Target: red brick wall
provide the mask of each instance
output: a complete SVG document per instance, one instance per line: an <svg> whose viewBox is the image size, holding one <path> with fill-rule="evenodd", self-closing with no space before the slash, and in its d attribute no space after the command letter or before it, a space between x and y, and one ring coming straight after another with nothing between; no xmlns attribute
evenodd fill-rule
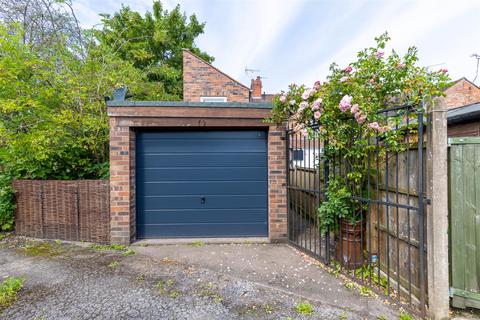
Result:
<svg viewBox="0 0 480 320"><path fill-rule="evenodd" d="M268 152L269 196L269 237L271 241L282 241L287 239L287 214L286 163L285 129L282 127L269 126L268 145Z"/></svg>
<svg viewBox="0 0 480 320"><path fill-rule="evenodd" d="M452 86L445 91L446 96L445 101L448 109L450 109L475 103L480 102L480 88L465 79L461 79Z"/></svg>
<svg viewBox="0 0 480 320"><path fill-rule="evenodd" d="M134 195L135 190L134 175L134 147L134 139L134 132L128 127L117 126L117 122L116 118L110 118L110 210L111 214L110 219L110 241L113 243L128 244L135 238L135 226Z"/></svg>
<svg viewBox="0 0 480 320"><path fill-rule="evenodd" d="M200 97L204 96L215 97L227 97L227 102L249 102L249 95L250 89L246 87L193 54L187 50L183 50L183 100L189 102L200 102Z"/></svg>

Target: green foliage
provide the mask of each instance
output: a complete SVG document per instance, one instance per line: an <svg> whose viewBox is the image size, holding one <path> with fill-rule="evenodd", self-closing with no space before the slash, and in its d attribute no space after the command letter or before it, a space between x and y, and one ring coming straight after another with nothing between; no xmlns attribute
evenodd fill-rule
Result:
<svg viewBox="0 0 480 320"><path fill-rule="evenodd" d="M321 231L325 232L335 227L338 220L337 218L345 219L350 223L355 223L357 215L352 210L353 203L352 205L351 193L345 185L341 182L339 178L334 178L329 180L328 187L326 194L328 201L323 202L318 209L318 213Z"/></svg>
<svg viewBox="0 0 480 320"><path fill-rule="evenodd" d="M188 17L182 13L179 4L170 12L164 9L160 1L154 1L152 11L146 13L144 17L139 13L131 10L128 6L124 6L112 16L107 14L102 15L103 30L94 31L97 40L102 44L112 49L117 55L126 61L132 62L134 67L145 72L149 84L143 90L135 91L137 97L148 96L158 99L169 100L180 100L182 96L182 49L188 49L208 62L213 61L213 57L197 48L195 44L195 39L204 32L205 24L198 21L195 15Z"/></svg>
<svg viewBox="0 0 480 320"><path fill-rule="evenodd" d="M134 250L130 248L126 250L122 253L123 256L127 256L136 254L136 250L135 252Z"/></svg>
<svg viewBox="0 0 480 320"><path fill-rule="evenodd" d="M295 311L300 314L303 315L312 315L314 310L312 305L308 302L302 302L295 305Z"/></svg>
<svg viewBox="0 0 480 320"><path fill-rule="evenodd" d="M193 247L201 247L205 245L205 243L201 241L195 241L189 244L189 245Z"/></svg>
<svg viewBox="0 0 480 320"><path fill-rule="evenodd" d="M120 251L124 251L127 250L127 246L123 245L115 244L105 245L94 243L90 245L90 248L101 251L108 250Z"/></svg>
<svg viewBox="0 0 480 320"><path fill-rule="evenodd" d="M280 123L287 120L294 125L293 131L311 139L316 138L325 143L322 156L326 161L336 161L337 167L330 169L330 178L342 176L335 183L329 184L327 200L319 210L320 217L327 219L322 228L332 226L334 218L346 218L351 221L363 208L359 202L348 200L349 195L358 197L363 195L369 175L369 155L377 152L380 159L390 152L399 152L405 149L404 136L416 133L418 124L415 120L416 112L422 112L422 101L443 95L443 90L449 82L447 71L443 69L431 73L425 68L418 66L417 49L412 46L402 58L394 50L386 56L384 51L390 36L386 33L375 39L376 45L358 52L356 60L344 68L339 68L336 64L332 64L325 83L317 81L312 88L292 84L288 91L275 98L272 115L268 122ZM414 110L408 113L402 110L395 115L378 112L384 109L401 105L410 105ZM312 129L311 123L316 123L318 129ZM343 167L342 173L337 169Z"/></svg>
<svg viewBox="0 0 480 320"><path fill-rule="evenodd" d="M414 318L410 315L404 311L402 311L399 317L399 320L413 320Z"/></svg>
<svg viewBox="0 0 480 320"><path fill-rule="evenodd" d="M23 286L24 280L23 278L13 277L7 277L0 285L0 310L5 308L9 306L16 301L17 297L17 293L20 291Z"/></svg>
<svg viewBox="0 0 480 320"><path fill-rule="evenodd" d="M14 221L14 212L15 208L14 195L14 190L11 184L12 180L10 176L4 173L0 172L0 231L9 231L13 229Z"/></svg>
<svg viewBox="0 0 480 320"><path fill-rule="evenodd" d="M194 14L187 19L178 6L171 13L163 10L160 2L154 2L153 13L147 13L144 17L125 6L111 17L103 15L104 29L83 31L76 28L72 34L63 34L60 30L76 22L75 16L69 11L55 12L63 7L43 2L40 11L49 13L56 28L41 29L42 39L32 35L38 32L21 29L25 25L13 9L3 10L0 22L0 230L10 230L13 226L13 191L10 183L12 179L55 179L64 180L87 179L106 179L109 175L109 127L105 99L116 87L127 86L130 92L136 93L136 99L150 99L179 100L182 95L182 48L187 48L210 62L214 59L195 46L195 39L203 32L204 24L198 22ZM36 16L29 16L28 25L36 25ZM42 45L44 39L48 45Z"/></svg>
<svg viewBox="0 0 480 320"><path fill-rule="evenodd" d="M83 60L72 54L64 44L59 44L51 49L56 55L45 56L19 41L23 32L20 28L12 29L0 24L0 103L0 161L3 165L2 170L15 178L40 179L70 179L105 178L108 166L108 120L104 98L116 86L121 83L133 87L141 86L143 75L130 64L116 57L108 48L92 45L89 49L87 58Z"/></svg>
<svg viewBox="0 0 480 320"><path fill-rule="evenodd" d="M375 272L375 268L371 265L367 265L360 267L355 270L355 275L357 279L361 279L362 280L367 279L371 279L372 283L382 288L383 288L385 295L387 295L391 292L389 287L387 277L383 276L377 272Z"/></svg>

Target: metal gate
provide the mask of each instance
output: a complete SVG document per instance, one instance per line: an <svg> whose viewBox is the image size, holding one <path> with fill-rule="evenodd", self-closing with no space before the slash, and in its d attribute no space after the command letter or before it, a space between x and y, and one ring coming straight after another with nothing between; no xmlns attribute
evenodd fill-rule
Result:
<svg viewBox="0 0 480 320"><path fill-rule="evenodd" d="M369 287L412 310L425 314L426 294L426 265L425 220L424 216L425 200L424 148L426 136L424 132L424 112L411 106L402 106L383 110L379 113L385 118L402 116L404 120L390 129L395 130L407 130L403 143L405 147L402 151L381 153L380 145L385 142L379 134L368 142L372 150L368 155L368 186L362 194L353 194L352 198L364 204L367 208L358 218L360 224L358 240L345 234L345 229L337 226L325 232L320 231L317 210L325 199L328 181L334 176L347 177L349 167L341 162L341 157L327 160L322 149L330 142L305 137L294 131L295 123L287 123L287 155L288 237L290 243L301 250L347 275L361 284ZM321 123L311 123L311 128L317 131Z"/></svg>

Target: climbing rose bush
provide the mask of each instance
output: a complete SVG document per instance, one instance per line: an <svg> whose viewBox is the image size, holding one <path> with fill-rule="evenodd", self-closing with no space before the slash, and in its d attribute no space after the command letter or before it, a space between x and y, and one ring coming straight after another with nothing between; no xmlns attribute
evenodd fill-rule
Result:
<svg viewBox="0 0 480 320"><path fill-rule="evenodd" d="M374 141L380 141L380 157L387 151L397 152L401 150L405 134L415 132L416 121L406 121L407 116L416 118L416 112L424 112L422 101L443 95L443 90L450 81L447 70L430 71L417 65L418 60L416 47L410 47L402 57L393 50L388 55L385 51L385 46L390 39L387 33L375 38L376 45L358 52L356 60L345 66L331 65L329 74L324 82L317 81L310 87L294 84L290 85L288 91L282 93L274 99L273 111L269 122L282 123L287 119L293 126L293 130L310 139L317 138L324 142L324 151L323 156L327 159L342 159L342 165L348 168L346 176L342 181L335 181L335 188L328 190L329 198L335 199L335 190L341 190L345 195L346 189L353 195L361 195L366 189L366 183L368 163L368 154L376 148ZM410 104L415 109L409 113L400 111L394 116L379 112L390 107ZM362 208L353 200L348 204L352 213Z"/></svg>

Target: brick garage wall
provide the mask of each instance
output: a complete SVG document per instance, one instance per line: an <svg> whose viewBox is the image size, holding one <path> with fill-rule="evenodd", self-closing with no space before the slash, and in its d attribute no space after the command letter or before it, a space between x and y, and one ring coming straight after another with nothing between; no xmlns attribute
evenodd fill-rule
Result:
<svg viewBox="0 0 480 320"><path fill-rule="evenodd" d="M187 50L183 50L183 100L189 102L200 102L200 97L205 96L226 96L228 102L249 102L249 95L250 89L230 77L193 54Z"/></svg>
<svg viewBox="0 0 480 320"><path fill-rule="evenodd" d="M268 157L269 189L269 236L271 241L284 241L287 237L287 210L286 169L286 155L285 132L283 127L270 126L268 137Z"/></svg>
<svg viewBox="0 0 480 320"><path fill-rule="evenodd" d="M480 88L471 82L465 79L460 79L449 88L445 90L446 97L445 98L445 102L448 109L450 109L475 103L480 102Z"/></svg>
<svg viewBox="0 0 480 320"><path fill-rule="evenodd" d="M128 244L135 239L135 218L134 195L135 190L134 175L135 158L134 155L134 132L128 127L117 126L116 118L110 118L110 204L111 210L110 225L110 239L112 243Z"/></svg>
<svg viewBox="0 0 480 320"><path fill-rule="evenodd" d="M204 114L204 110L191 110L188 115L202 114L201 118L177 117L164 117L175 113L184 114L185 110L177 107L169 109L165 108L149 108L140 113L141 107L121 107L115 108L109 107L110 123L110 160L111 234L111 243L127 244L135 240L136 225L135 218L135 132L138 128L181 127L215 127L242 128L268 128L268 171L269 189L268 193L269 203L269 236L271 241L285 241L287 234L286 165L285 128L273 126L267 127L261 120L269 115L269 110L261 111L253 109L237 110L227 109L229 110L210 109L211 114ZM228 118L227 113L232 117L238 114L238 112L244 113L245 118ZM132 115L142 115L142 117ZM158 116L163 113L163 117Z"/></svg>
<svg viewBox="0 0 480 320"><path fill-rule="evenodd" d="M104 180L80 180L70 181L48 180L16 180L13 184L15 191L16 208L15 215L15 233L19 235L49 239L57 239L73 241L85 241L103 243L108 243L110 239L109 226L110 228L109 182Z"/></svg>

